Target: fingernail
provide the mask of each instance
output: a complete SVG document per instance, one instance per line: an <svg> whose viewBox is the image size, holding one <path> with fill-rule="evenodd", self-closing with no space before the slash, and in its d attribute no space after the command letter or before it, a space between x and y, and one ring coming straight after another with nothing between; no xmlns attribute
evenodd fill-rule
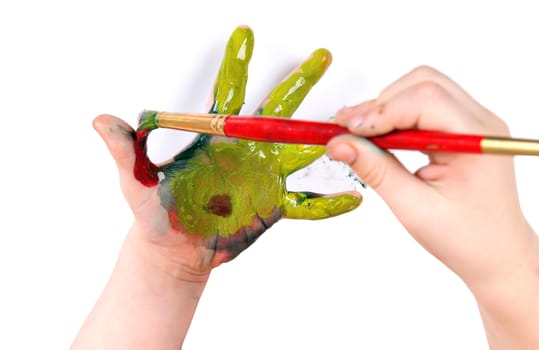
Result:
<svg viewBox="0 0 539 350"><path fill-rule="evenodd" d="M343 118L344 120L348 119L346 122L346 126L351 130L355 130L360 128L364 123L370 110L374 107L375 101L373 100L369 100L355 106L342 108L338 113L344 116Z"/></svg>
<svg viewBox="0 0 539 350"><path fill-rule="evenodd" d="M347 126L350 130L356 130L360 128L364 123L365 119L365 115L357 115L353 117L348 121Z"/></svg>

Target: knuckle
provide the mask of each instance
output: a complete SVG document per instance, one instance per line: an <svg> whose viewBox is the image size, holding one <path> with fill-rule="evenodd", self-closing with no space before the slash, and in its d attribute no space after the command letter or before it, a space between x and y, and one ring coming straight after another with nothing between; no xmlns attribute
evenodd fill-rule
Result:
<svg viewBox="0 0 539 350"><path fill-rule="evenodd" d="M432 79L437 76L440 75L440 72L434 68L430 66L426 65L420 65L412 70L410 74L416 78L420 80L428 80Z"/></svg>
<svg viewBox="0 0 539 350"><path fill-rule="evenodd" d="M499 118L497 118L498 122L498 128L500 132L506 135L510 135L511 134L509 125L503 120Z"/></svg>
<svg viewBox="0 0 539 350"><path fill-rule="evenodd" d="M473 120L475 121L477 132L482 133L494 135L507 137L511 134L509 125L502 119L484 107L477 114L473 115Z"/></svg>
<svg viewBox="0 0 539 350"><path fill-rule="evenodd" d="M436 101L445 98L447 94L446 90L439 84L433 81L424 81L417 84L415 90L416 88L416 93L419 98L431 100L435 100Z"/></svg>
<svg viewBox="0 0 539 350"><path fill-rule="evenodd" d="M494 132L500 136L509 136L510 134L510 130L509 126L505 121L498 117L494 115L490 124L491 127L493 132Z"/></svg>

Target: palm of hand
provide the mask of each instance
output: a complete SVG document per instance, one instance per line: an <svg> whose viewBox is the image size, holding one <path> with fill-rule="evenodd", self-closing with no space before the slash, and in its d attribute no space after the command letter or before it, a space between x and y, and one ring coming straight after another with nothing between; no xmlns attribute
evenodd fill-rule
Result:
<svg viewBox="0 0 539 350"><path fill-rule="evenodd" d="M171 162L157 166L150 163L145 152L147 136L151 130L141 123L137 131L135 176L148 187L157 186L161 205L168 212L169 230L175 235L187 236L187 243L200 253L189 255L194 257L193 266L203 270L216 266L232 259L251 244L268 228L281 218L323 219L350 211L360 204L360 198L355 192L326 196L300 192L288 192L286 188L286 176L310 164L325 152L325 146L288 145L241 140L200 134L191 145L177 155ZM213 104L209 113L238 114L243 103L247 77L247 67L251 57L254 39L250 28L239 27L231 35L215 85ZM290 117L311 88L323 74L331 62L331 55L327 50L318 49L275 88L257 110L257 114Z"/></svg>

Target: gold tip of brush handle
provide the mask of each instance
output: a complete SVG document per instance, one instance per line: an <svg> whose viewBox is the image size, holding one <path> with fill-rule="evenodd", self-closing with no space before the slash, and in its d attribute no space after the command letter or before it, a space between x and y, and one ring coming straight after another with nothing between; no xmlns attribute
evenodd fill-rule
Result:
<svg viewBox="0 0 539 350"><path fill-rule="evenodd" d="M510 155L539 155L539 141L535 140L520 139L516 139L499 137L486 137L481 140L480 146L484 154L485 153L505 154Z"/></svg>

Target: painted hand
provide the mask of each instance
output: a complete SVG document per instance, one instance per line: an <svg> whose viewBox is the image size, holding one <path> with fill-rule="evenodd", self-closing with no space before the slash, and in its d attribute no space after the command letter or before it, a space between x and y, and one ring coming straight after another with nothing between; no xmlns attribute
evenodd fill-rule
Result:
<svg viewBox="0 0 539 350"><path fill-rule="evenodd" d="M136 159L134 167L132 150L125 155L132 166L129 174L123 174L122 183L126 197L135 214L136 221L148 231L153 232L152 241L172 249L170 255L196 271L206 271L237 256L280 218L309 219L323 219L347 212L357 207L361 201L360 195L354 192L323 196L311 193L297 192L288 192L286 188L286 176L308 165L325 153L325 147L318 146L265 143L205 135L199 135L193 143L167 163L158 165L151 163L146 154L146 141L152 127L143 124L137 129L135 145ZM238 27L230 37L213 90L210 113L238 114L244 101L247 78L247 68L252 54L254 41L252 31L246 27ZM312 87L321 77L331 62L331 55L326 49L318 49L277 86L263 102L254 114L290 117ZM132 133L124 123L116 122L124 134L131 135L128 142L132 143ZM113 155L114 145L107 141ZM97 126L98 131L104 129Z"/></svg>

